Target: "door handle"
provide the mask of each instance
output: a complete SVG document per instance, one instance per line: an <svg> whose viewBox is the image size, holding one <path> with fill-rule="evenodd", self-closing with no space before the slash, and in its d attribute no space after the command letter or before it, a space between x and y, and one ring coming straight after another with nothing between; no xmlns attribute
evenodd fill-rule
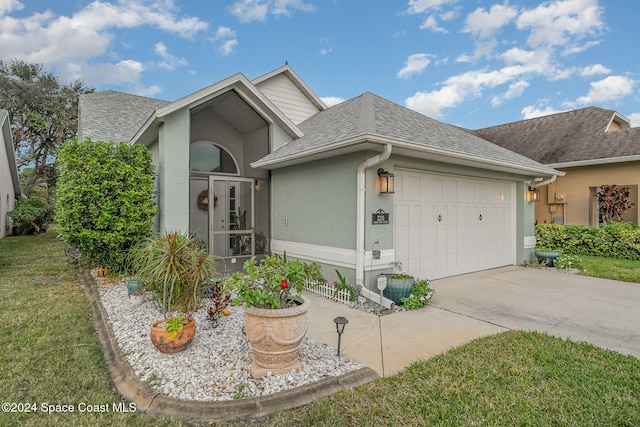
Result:
<svg viewBox="0 0 640 427"><path fill-rule="evenodd" d="M479 220L482 221L483 217L481 213L479 216Z"/></svg>
<svg viewBox="0 0 640 427"><path fill-rule="evenodd" d="M438 222L441 222L442 220L442 215L439 214L437 220L438 218Z"/></svg>

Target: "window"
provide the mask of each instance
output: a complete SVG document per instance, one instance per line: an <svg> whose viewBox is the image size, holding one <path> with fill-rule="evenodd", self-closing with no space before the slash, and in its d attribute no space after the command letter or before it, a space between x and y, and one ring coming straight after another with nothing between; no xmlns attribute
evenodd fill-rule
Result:
<svg viewBox="0 0 640 427"><path fill-rule="evenodd" d="M191 143L190 150L190 171L227 173L232 174L237 174L237 170L236 163L228 152L214 143L202 141Z"/></svg>

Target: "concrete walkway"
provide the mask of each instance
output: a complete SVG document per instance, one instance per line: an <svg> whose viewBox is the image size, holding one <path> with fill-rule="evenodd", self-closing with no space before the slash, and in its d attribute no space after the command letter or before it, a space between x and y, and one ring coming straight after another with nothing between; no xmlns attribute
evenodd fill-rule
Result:
<svg viewBox="0 0 640 427"><path fill-rule="evenodd" d="M512 329L535 330L578 341L585 341L626 354L640 357L640 285L557 272L518 267L506 267L492 270L432 281L432 287L437 290L428 307L418 310L395 313L384 317L370 314L312 295L309 336L328 345L337 347L337 335L333 319L339 315L350 320L342 337L342 354L372 368L382 376L392 375L418 359L425 359L476 338Z"/></svg>

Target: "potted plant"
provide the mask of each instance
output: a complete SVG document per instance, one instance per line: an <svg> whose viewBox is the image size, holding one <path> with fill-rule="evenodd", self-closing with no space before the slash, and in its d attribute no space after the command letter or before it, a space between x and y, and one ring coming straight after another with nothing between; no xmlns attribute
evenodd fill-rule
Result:
<svg viewBox="0 0 640 427"><path fill-rule="evenodd" d="M387 274L387 285L383 292L384 296L392 300L399 305L403 304L402 299L408 297L411 293L414 282L414 277L408 274L402 273L402 261L395 261L389 264L395 269L392 274Z"/></svg>
<svg viewBox="0 0 640 427"><path fill-rule="evenodd" d="M145 245L134 248L130 254L130 267L135 277L145 283L164 313L164 318L151 324L151 340L158 350L165 353L175 353L186 349L195 336L195 320L190 315L199 308L210 279L216 275L216 268L214 260L203 245L190 235L172 231L151 240Z"/></svg>
<svg viewBox="0 0 640 427"><path fill-rule="evenodd" d="M224 280L232 287L236 295L233 302L238 305L243 304L245 312L245 328L247 337L252 347L252 376L257 378L272 373L284 373L301 366L299 359L299 349L307 330L307 319L306 315L310 302L301 295L306 280L316 279L320 274L320 266L315 263L305 263L299 260L289 261L286 257L275 254L266 256L258 265L254 256L244 263L244 272L237 272Z"/></svg>

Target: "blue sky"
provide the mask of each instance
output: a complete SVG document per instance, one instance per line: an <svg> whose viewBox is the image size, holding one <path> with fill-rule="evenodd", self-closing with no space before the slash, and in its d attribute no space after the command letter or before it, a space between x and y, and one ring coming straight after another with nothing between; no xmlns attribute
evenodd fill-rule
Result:
<svg viewBox="0 0 640 427"><path fill-rule="evenodd" d="M41 0L0 0L0 60L20 59L41 64L64 80L79 79L98 90L112 89L172 101L240 71L251 80L283 65L286 60L314 91L330 105L368 91L442 121L472 129L490 126L592 105L618 111L640 126L640 56L635 49L640 33L634 18L640 15L640 3L635 0L508 0L496 1L472 0L231 0L227 1L165 0Z"/></svg>

